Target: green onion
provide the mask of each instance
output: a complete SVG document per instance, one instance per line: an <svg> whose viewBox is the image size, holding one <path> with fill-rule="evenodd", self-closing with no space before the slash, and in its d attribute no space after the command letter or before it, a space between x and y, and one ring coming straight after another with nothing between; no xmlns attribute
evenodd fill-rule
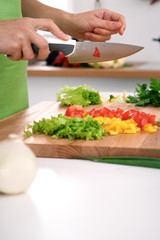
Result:
<svg viewBox="0 0 160 240"><path fill-rule="evenodd" d="M107 163L118 164L134 166L146 167L153 168L160 168L160 158L146 157L127 156L126 156L110 156L106 157L97 158L87 157L79 157L79 158L91 160L91 161Z"/></svg>

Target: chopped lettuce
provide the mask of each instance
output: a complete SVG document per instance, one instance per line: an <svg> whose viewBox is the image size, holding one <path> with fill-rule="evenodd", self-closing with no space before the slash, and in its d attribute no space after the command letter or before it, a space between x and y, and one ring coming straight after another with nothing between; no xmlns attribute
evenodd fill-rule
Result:
<svg viewBox="0 0 160 240"><path fill-rule="evenodd" d="M74 87L65 86L65 88L61 88L59 92L56 93L57 101L59 101L64 105L69 105L67 106L74 105L78 105L87 106L91 105L98 104L102 103L100 95L98 91L97 92L93 89L89 90L88 88L90 87L87 85L82 85L84 86Z"/></svg>
<svg viewBox="0 0 160 240"><path fill-rule="evenodd" d="M55 139L64 138L68 138L69 140L78 139L84 139L88 140L97 139L101 139L106 135L106 131L102 126L97 120L94 120L92 116L88 115L84 118L68 118L64 116L61 114L59 114L58 117L53 117L53 116L49 119L44 118L38 122L34 121L34 125L28 125L28 129L32 129L32 132L28 131L29 130L25 131L25 137L27 137L34 133L38 134L42 133L46 135L52 135L52 138L57 138Z"/></svg>

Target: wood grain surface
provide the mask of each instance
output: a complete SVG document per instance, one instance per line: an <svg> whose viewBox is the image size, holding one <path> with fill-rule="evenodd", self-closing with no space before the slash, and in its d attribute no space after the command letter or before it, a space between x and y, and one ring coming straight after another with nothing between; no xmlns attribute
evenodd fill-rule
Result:
<svg viewBox="0 0 160 240"><path fill-rule="evenodd" d="M145 156L160 157L160 153L149 151L147 150L152 149L160 149L160 127L158 130L156 133L148 133L126 134L120 134L116 136L107 136L100 140L72 140L72 141L65 139L52 139L51 136L39 135L34 134L34 135L24 140L23 133L26 128L27 124L32 124L34 120L37 121L43 118L43 117L48 118L52 116L57 116L58 113L64 113L67 108L55 102L42 102L23 111L19 112L4 119L0 120L0 140L6 139L10 133L15 133L22 137L24 141L33 151L37 157L44 157L63 158L78 157L82 156L87 157L118 156ZM152 114L156 114L156 123L160 126L160 108L148 107L135 107L134 104L125 104L106 103L102 104L88 107L84 108L88 110L94 107L97 109L101 108L105 106L111 109L117 109L118 106L125 110L133 108L148 113Z"/></svg>

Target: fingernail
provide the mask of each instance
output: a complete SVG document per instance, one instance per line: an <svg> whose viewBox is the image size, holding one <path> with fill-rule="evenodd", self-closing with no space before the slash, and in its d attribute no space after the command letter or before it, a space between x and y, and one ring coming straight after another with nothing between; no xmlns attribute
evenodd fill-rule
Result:
<svg viewBox="0 0 160 240"><path fill-rule="evenodd" d="M64 41L65 40L69 40L69 36L65 34L63 36Z"/></svg>
<svg viewBox="0 0 160 240"><path fill-rule="evenodd" d="M96 33L100 32L99 31L99 29L95 28L94 31Z"/></svg>
<svg viewBox="0 0 160 240"><path fill-rule="evenodd" d="M120 27L121 25L121 23L119 22L115 22L114 25L116 27Z"/></svg>
<svg viewBox="0 0 160 240"><path fill-rule="evenodd" d="M89 33L88 31L86 34L87 37L90 37L91 35L90 31Z"/></svg>

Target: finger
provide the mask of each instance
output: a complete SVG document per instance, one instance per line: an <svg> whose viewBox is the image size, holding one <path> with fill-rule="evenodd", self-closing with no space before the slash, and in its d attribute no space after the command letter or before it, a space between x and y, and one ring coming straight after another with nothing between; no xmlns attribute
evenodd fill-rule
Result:
<svg viewBox="0 0 160 240"><path fill-rule="evenodd" d="M35 55L32 49L31 45L29 41L24 41L22 47L23 56L23 60L31 60L35 58Z"/></svg>
<svg viewBox="0 0 160 240"><path fill-rule="evenodd" d="M118 21L122 23L124 26L125 24L125 17L124 16L120 14L115 12L109 11L109 14L107 13L104 14L104 19L108 19L112 21Z"/></svg>
<svg viewBox="0 0 160 240"><path fill-rule="evenodd" d="M30 44L33 43L39 48L38 55L36 57L38 60L47 58L47 57L49 54L49 46L47 40L38 34L39 33L33 32L32 37L30 40L31 41Z"/></svg>
<svg viewBox="0 0 160 240"><path fill-rule="evenodd" d="M58 38L64 40L69 40L69 39L68 35L67 35L59 29L59 27L50 19L33 19L33 23L36 31L39 30L49 31L50 32Z"/></svg>
<svg viewBox="0 0 160 240"><path fill-rule="evenodd" d="M119 34L122 35L123 35L124 31L126 30L126 26L122 26L119 31Z"/></svg>
<svg viewBox="0 0 160 240"><path fill-rule="evenodd" d="M122 25L119 32L121 35L123 34L126 28L126 24L125 17L122 15L121 15L118 13L107 10L107 11L104 12L104 14L103 19L104 19L117 22L121 22Z"/></svg>
<svg viewBox="0 0 160 240"><path fill-rule="evenodd" d="M104 42L111 39L111 36L102 36L91 32L87 32L86 34L85 32L85 40L86 40L97 42Z"/></svg>
<svg viewBox="0 0 160 240"><path fill-rule="evenodd" d="M95 23L96 28L107 29L105 30L112 31L118 30L122 27L122 23L120 22L110 21L106 20L98 19L96 25Z"/></svg>
<svg viewBox="0 0 160 240"><path fill-rule="evenodd" d="M16 56L18 55L7 55L7 58L14 61L19 61L23 59L23 56L21 55Z"/></svg>
<svg viewBox="0 0 160 240"><path fill-rule="evenodd" d="M23 59L23 57L21 47L18 47L18 44L17 47L11 49L13 50L11 52L7 54L7 58L14 61L19 61Z"/></svg>
<svg viewBox="0 0 160 240"><path fill-rule="evenodd" d="M122 25L120 29L120 32L118 32L122 35L124 32L126 28L126 24L125 17L124 16L117 13L113 13L112 11L111 18L112 21L117 21L122 23Z"/></svg>
<svg viewBox="0 0 160 240"><path fill-rule="evenodd" d="M119 33L119 28L118 30L110 31L109 31L105 29L99 28L95 28L94 30L94 34L95 33L99 35L106 36L111 36L111 35Z"/></svg>

